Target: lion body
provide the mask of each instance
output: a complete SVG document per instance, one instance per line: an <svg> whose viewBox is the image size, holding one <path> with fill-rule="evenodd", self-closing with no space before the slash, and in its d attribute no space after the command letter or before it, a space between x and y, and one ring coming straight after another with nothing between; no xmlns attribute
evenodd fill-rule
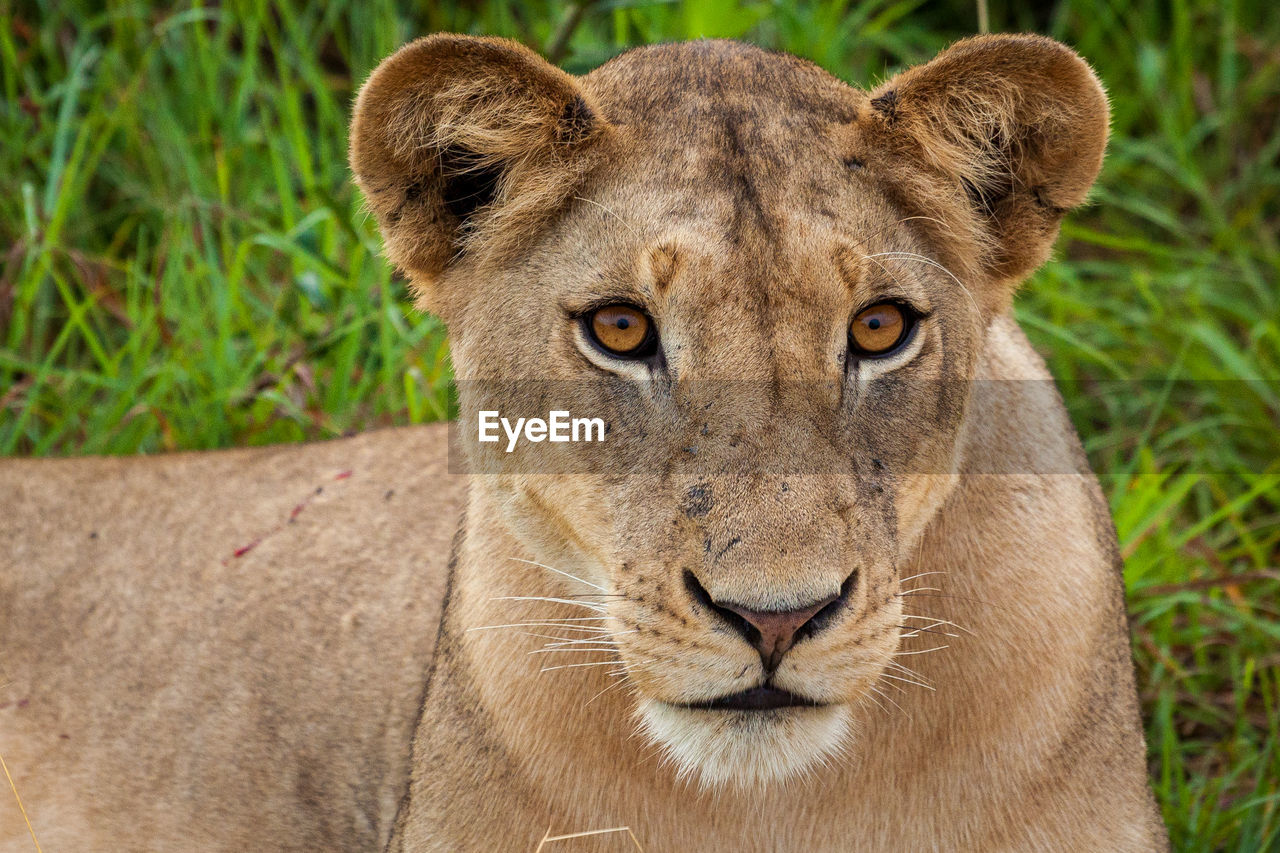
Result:
<svg viewBox="0 0 1280 853"><path fill-rule="evenodd" d="M4 514L0 633L0 747L44 849L374 850L385 842L410 773L410 743L434 655L450 545L466 497L461 477L448 474L442 427L382 431L320 444L148 458L5 462L0 471L10 501ZM448 626L425 728L439 753L426 756L444 830L401 849L532 849L544 834L629 826L647 850L1155 849L1161 834L1145 783L1114 538L1106 507L1056 397L1046 400L1001 399L975 439L990 452L1020 451L1041 460L1047 447L1081 473L1028 477L994 474L974 479L925 532L918 572L944 566L955 583L921 610L982 632L959 640L965 656L923 656L916 668L936 689L888 693L906 712L876 724L876 748L836 779L807 779L761 797L707 793L670 781L652 751L586 702L609 681L544 681L508 651L511 695L521 699L496 720L478 716L474 665L457 648L459 626ZM471 621L507 617L488 598L539 592L538 578L515 573L499 590L459 580L455 595ZM1044 379L1043 369L1015 327L1007 324L986 359L997 375ZM0 851L26 851L31 842L15 801L7 801ZM461 550L521 553L501 532L473 525ZM612 835L579 841L575 850L626 848ZM1091 662L1080 672L1035 665L1032 660ZM554 740L519 723L555 719ZM1073 627L1048 638L1036 628L1048 620ZM468 816L507 815L501 825ZM1027 660L1010 678L1009 659Z"/></svg>
<svg viewBox="0 0 1280 853"><path fill-rule="evenodd" d="M575 79L509 41L438 35L410 44L375 71L356 104L350 157L393 259L450 327L464 437L479 408L527 403L516 391L484 391L486 380L567 382L576 414L608 413L607 464L545 476L529 465L540 445L486 461L476 445L461 445L473 476L450 475L443 428L392 431L302 447L143 459L4 463L6 564L0 576L0 747L48 849L533 850L546 835L583 833L558 849L609 851L637 842L648 851L1159 850L1168 844L1149 790L1115 535L1105 503L1047 371L1009 315L1014 286L1046 257L1064 212L1081 203L1100 165L1108 121L1105 94L1085 63L1063 46L1037 36L973 39L865 94L796 59L722 41L639 49ZM630 305L661 330L661 351L647 362L617 357L589 339L582 319L604 303ZM912 332L882 358L854 353L848 318L885 301L911 306ZM764 654L752 618L798 612L817 600L784 656ZM0 851L24 849L26 825L4 823ZM782 702L762 711L726 700L763 693Z"/></svg>
<svg viewBox="0 0 1280 853"><path fill-rule="evenodd" d="M450 541L456 528L464 486L446 471L443 427L383 431L320 444L127 459L9 460L0 465L0 542L0 750L44 850L123 851L372 850L384 843L408 774L408 748L432 656ZM0 851L35 849L7 784L0 795Z"/></svg>

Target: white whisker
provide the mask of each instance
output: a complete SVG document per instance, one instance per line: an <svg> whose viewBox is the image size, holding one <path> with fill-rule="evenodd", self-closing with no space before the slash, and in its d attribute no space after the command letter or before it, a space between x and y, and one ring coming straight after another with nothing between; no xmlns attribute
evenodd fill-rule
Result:
<svg viewBox="0 0 1280 853"><path fill-rule="evenodd" d="M887 678L922 687L931 691L936 690L933 686L917 681L889 674L890 673L881 673L882 677Z"/></svg>
<svg viewBox="0 0 1280 853"><path fill-rule="evenodd" d="M547 621L541 622L531 621L526 622L480 626L471 627L466 631L474 631L519 628L534 628L538 627L585 632L601 632L610 630L605 626L592 626L565 624L560 621ZM587 619L603 621L606 617L582 617Z"/></svg>
<svg viewBox="0 0 1280 853"><path fill-rule="evenodd" d="M603 593L608 594L608 590L605 588L585 580L565 571L533 561L515 557L510 557L511 560L524 563L542 568L579 582L591 587Z"/></svg>
<svg viewBox="0 0 1280 853"><path fill-rule="evenodd" d="M899 579L899 583L901 584L911 580L929 575L942 574L947 574L947 571L937 570L931 571L921 572L908 577Z"/></svg>
<svg viewBox="0 0 1280 853"><path fill-rule="evenodd" d="M903 638L918 636L921 633L930 633L948 637L957 638L959 635L949 631L937 630L938 626L946 623L941 621L935 621L926 626L919 626L915 627L904 625L897 626L906 633L899 634Z"/></svg>
<svg viewBox="0 0 1280 853"><path fill-rule="evenodd" d="M530 632L520 632L521 635L531 637L562 643L569 642L580 642L595 643L608 642L608 640L600 637L594 636L576 639L563 637L558 635L553 635ZM552 645L552 643L547 643L546 645Z"/></svg>
<svg viewBox="0 0 1280 853"><path fill-rule="evenodd" d="M886 693L879 689L878 685L872 685L870 689L873 693L889 702L903 714L910 718L910 714L890 696Z"/></svg>
<svg viewBox="0 0 1280 853"><path fill-rule="evenodd" d="M531 596L502 596L489 599L492 601L538 601L571 605L593 610L599 612L606 612L606 606L592 602L585 602L562 598Z"/></svg>
<svg viewBox="0 0 1280 853"><path fill-rule="evenodd" d="M904 613L898 618L907 619L914 619L927 620L934 623L927 627L932 628L937 625L946 625L973 636L973 632L967 628L952 621L940 618L921 614L910 614Z"/></svg>
<svg viewBox="0 0 1280 853"><path fill-rule="evenodd" d="M928 678L908 667L898 662L891 661L886 666L901 673L905 676L912 678L922 683L923 685L932 689L932 685Z"/></svg>
<svg viewBox="0 0 1280 853"><path fill-rule="evenodd" d="M592 696L583 706L584 709L597 699L610 691L627 684L628 683L621 673L615 676L614 682Z"/></svg>
<svg viewBox="0 0 1280 853"><path fill-rule="evenodd" d="M539 672L547 672L562 669L586 667L606 666L625 667L618 672L625 673L626 664L616 660L569 664L565 664L547 667L543 667Z"/></svg>
<svg viewBox="0 0 1280 853"><path fill-rule="evenodd" d="M897 259L917 260L939 269L949 276L961 289L968 298L975 311L980 315L981 311L977 302L967 287L944 265L931 258L911 252L882 252L870 257L891 257Z"/></svg>
<svg viewBox="0 0 1280 853"><path fill-rule="evenodd" d="M559 638L559 642L546 644L549 646L568 645L575 644L586 644L606 642L612 642L612 638L628 634L639 633L635 630L615 632L595 636L575 639L571 638Z"/></svg>
<svg viewBox="0 0 1280 853"><path fill-rule="evenodd" d="M598 202L575 195L574 199L593 205L603 210L615 219L631 232L635 236L639 236L636 230L625 221L616 213L608 207Z"/></svg>
<svg viewBox="0 0 1280 853"><path fill-rule="evenodd" d="M936 218L922 215L914 215L912 216L904 217L891 224L881 228L864 237L852 245L852 248L856 249L864 245L872 239L897 226L913 220L922 220L934 222L950 232L949 226L943 221Z"/></svg>
<svg viewBox="0 0 1280 853"><path fill-rule="evenodd" d="M919 650L897 651L894 655L915 655L942 650L942 649L949 648L948 644L928 649Z"/></svg>

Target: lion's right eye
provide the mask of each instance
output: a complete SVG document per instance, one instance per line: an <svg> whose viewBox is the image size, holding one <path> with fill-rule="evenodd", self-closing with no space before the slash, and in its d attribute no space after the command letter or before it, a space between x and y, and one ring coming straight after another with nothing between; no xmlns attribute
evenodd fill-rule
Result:
<svg viewBox="0 0 1280 853"><path fill-rule="evenodd" d="M851 322L849 331L850 347L856 356L867 358L883 357L895 351L909 336L914 324L914 317L904 306L890 301L873 305L860 311Z"/></svg>
<svg viewBox="0 0 1280 853"><path fill-rule="evenodd" d="M644 311L634 306L623 304L614 304L595 309L584 316L584 326L591 340L608 354L618 358L633 359L646 358L656 352L657 340L655 324Z"/></svg>

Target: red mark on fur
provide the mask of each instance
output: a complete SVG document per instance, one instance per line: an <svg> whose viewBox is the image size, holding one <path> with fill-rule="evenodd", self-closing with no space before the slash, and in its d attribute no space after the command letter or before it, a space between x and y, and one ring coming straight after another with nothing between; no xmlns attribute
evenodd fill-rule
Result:
<svg viewBox="0 0 1280 853"><path fill-rule="evenodd" d="M27 707L30 702L29 698L25 698L17 701L17 708L21 709Z"/></svg>
<svg viewBox="0 0 1280 853"><path fill-rule="evenodd" d="M303 500L294 506L285 520L246 544L235 549L230 556L222 561L222 565L227 565L231 559L239 559L254 549L266 539L281 531L289 523L293 523L315 498L323 493L323 487L319 486ZM350 478L354 472L350 469L346 469L336 474L333 479L339 481Z"/></svg>
<svg viewBox="0 0 1280 853"><path fill-rule="evenodd" d="M261 542L261 538L254 540L247 544L238 548L233 551L233 558L238 558L252 550Z"/></svg>

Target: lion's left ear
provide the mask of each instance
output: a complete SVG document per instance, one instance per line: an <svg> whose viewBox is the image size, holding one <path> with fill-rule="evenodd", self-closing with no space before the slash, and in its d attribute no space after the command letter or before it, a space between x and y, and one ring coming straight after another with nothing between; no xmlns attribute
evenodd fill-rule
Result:
<svg viewBox="0 0 1280 853"><path fill-rule="evenodd" d="M912 214L945 220L937 235L957 253L968 256L966 266L971 273L1006 283L1024 278L1046 259L1065 211L1082 203L1100 168L1108 134L1109 112L1105 91L1088 65L1071 49L1051 39L1034 35L979 36L956 43L930 62L901 73L872 92L868 109L858 122L859 147L865 147L867 158L889 168L888 182Z"/></svg>

